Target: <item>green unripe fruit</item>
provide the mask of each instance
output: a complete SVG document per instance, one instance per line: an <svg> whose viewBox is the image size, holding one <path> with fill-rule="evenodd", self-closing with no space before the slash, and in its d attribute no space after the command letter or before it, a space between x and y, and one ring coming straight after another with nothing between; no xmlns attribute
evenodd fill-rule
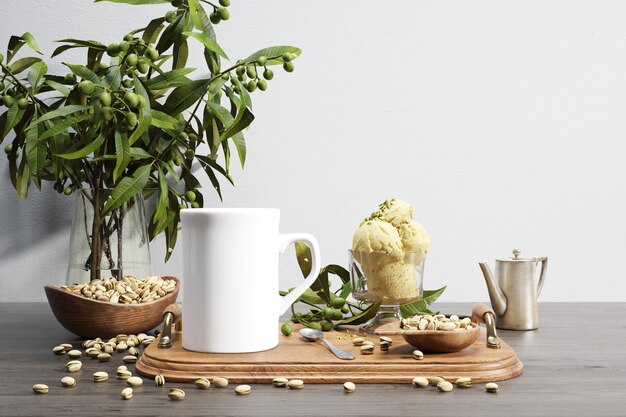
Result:
<svg viewBox="0 0 626 417"><path fill-rule="evenodd" d="M76 77L73 73L69 73L64 76L64 80L67 84L68 83L72 84L76 82Z"/></svg>
<svg viewBox="0 0 626 417"><path fill-rule="evenodd" d="M293 329L290 323L288 322L286 322L282 324L281 329L282 334L286 336L290 336L292 334L293 330Z"/></svg>
<svg viewBox="0 0 626 417"><path fill-rule="evenodd" d="M126 92L124 96L124 101L132 108L137 108L139 104L139 99L138 95L132 92Z"/></svg>
<svg viewBox="0 0 626 417"><path fill-rule="evenodd" d="M247 77L245 73L243 74L242 74L237 77L242 83L246 81L247 79Z"/></svg>
<svg viewBox="0 0 626 417"><path fill-rule="evenodd" d="M114 110L110 107L102 107L101 111L102 117L105 119L103 120L109 121L113 119L114 115Z"/></svg>
<svg viewBox="0 0 626 417"><path fill-rule="evenodd" d="M139 101L138 108L140 108L140 109L145 107L147 103L147 101L144 96L140 95L139 96Z"/></svg>
<svg viewBox="0 0 626 417"><path fill-rule="evenodd" d="M13 149L13 145L11 144L9 144L4 147L4 152L7 154L11 153Z"/></svg>
<svg viewBox="0 0 626 417"><path fill-rule="evenodd" d="M11 96L9 97L14 97L16 95L16 91L12 88L10 88L6 90L6 95Z"/></svg>
<svg viewBox="0 0 626 417"><path fill-rule="evenodd" d="M224 7L219 7L216 12L220 19L223 20L228 20L230 16L229 10Z"/></svg>
<svg viewBox="0 0 626 417"><path fill-rule="evenodd" d="M129 112L131 113L127 113L125 117L126 123L129 128L129 129L133 129L137 123L137 116L135 113Z"/></svg>
<svg viewBox="0 0 626 417"><path fill-rule="evenodd" d="M239 76L243 75L246 71L246 68L242 66L238 67L237 67L235 71L236 75Z"/></svg>
<svg viewBox="0 0 626 417"><path fill-rule="evenodd" d="M340 309L341 313L346 314L347 314L351 311L350 310L348 305L345 305Z"/></svg>
<svg viewBox="0 0 626 417"><path fill-rule="evenodd" d="M221 20L218 14L214 12L210 14L209 18L212 24L219 24Z"/></svg>
<svg viewBox="0 0 626 417"><path fill-rule="evenodd" d="M321 324L322 331L328 331L332 330L333 326L333 321L324 319L320 321L320 326Z"/></svg>
<svg viewBox="0 0 626 417"><path fill-rule="evenodd" d="M94 69L95 72L99 74L103 74L107 72L108 71L108 67L106 64L102 63L97 63Z"/></svg>
<svg viewBox="0 0 626 417"><path fill-rule="evenodd" d="M17 100L17 105L19 109L23 110L27 108L29 104L28 100L25 98L21 98Z"/></svg>
<svg viewBox="0 0 626 417"><path fill-rule="evenodd" d="M131 53L126 56L126 62L131 66L133 66L137 65L138 61L138 57L135 53Z"/></svg>
<svg viewBox="0 0 626 417"><path fill-rule="evenodd" d="M144 38L138 38L137 43L142 46L143 46L147 43L142 39Z"/></svg>
<svg viewBox="0 0 626 417"><path fill-rule="evenodd" d="M345 299L344 299L340 297L335 297L333 298L332 298L330 303L333 308L338 309L342 308L343 307L345 303Z"/></svg>
<svg viewBox="0 0 626 417"><path fill-rule="evenodd" d="M5 88L5 86L3 82L1 80L0 83L0 91L3 91Z"/></svg>
<svg viewBox="0 0 626 417"><path fill-rule="evenodd" d="M272 70L270 69L265 69L263 73L263 77L267 80L272 80L274 75Z"/></svg>
<svg viewBox="0 0 626 417"><path fill-rule="evenodd" d="M4 96L0 96L0 106L3 106L4 104Z"/></svg>
<svg viewBox="0 0 626 417"><path fill-rule="evenodd" d="M91 81L85 80L81 81L78 85L79 92L84 95L89 95L93 94L95 90L95 86Z"/></svg>
<svg viewBox="0 0 626 417"><path fill-rule="evenodd" d="M188 135L188 138L190 142L196 142L198 139L198 135L194 134L196 133L192 133Z"/></svg>
<svg viewBox="0 0 626 417"><path fill-rule="evenodd" d="M249 92L252 92L256 90L257 86L257 82L255 80L251 80L247 83L246 88Z"/></svg>
<svg viewBox="0 0 626 417"><path fill-rule="evenodd" d="M175 7L179 7L183 4L183 0L171 0L171 5Z"/></svg>
<svg viewBox="0 0 626 417"><path fill-rule="evenodd" d="M290 73L293 72L295 67L293 62L285 62L283 65L283 67L285 71Z"/></svg>
<svg viewBox="0 0 626 417"><path fill-rule="evenodd" d="M0 63L2 63L4 58L2 54L0 54Z"/></svg>
<svg viewBox="0 0 626 417"><path fill-rule="evenodd" d="M226 7L230 6L231 3L230 0L219 0L219 4L222 6Z"/></svg>
<svg viewBox="0 0 626 417"><path fill-rule="evenodd" d="M187 149L184 154L187 159L192 159L195 155L195 153L193 149Z"/></svg>
<svg viewBox="0 0 626 417"><path fill-rule="evenodd" d="M343 315L340 310L337 309L333 309L333 315L332 319L336 320L340 320L343 319Z"/></svg>
<svg viewBox="0 0 626 417"><path fill-rule="evenodd" d="M193 202L192 204L191 202L191 207L194 208L198 208L200 207L199 203L195 202Z"/></svg>
<svg viewBox="0 0 626 417"><path fill-rule="evenodd" d="M112 99L111 94L105 91L98 96L98 98L99 102L103 105L101 106L110 106Z"/></svg>
<svg viewBox="0 0 626 417"><path fill-rule="evenodd" d="M118 56L120 52L120 46L117 44L109 44L106 51L109 56L114 57Z"/></svg>
<svg viewBox="0 0 626 417"><path fill-rule="evenodd" d="M255 66L248 66L246 70L248 77L252 78L256 78L257 75L256 70L254 67Z"/></svg>
<svg viewBox="0 0 626 417"><path fill-rule="evenodd" d="M307 325L307 327L308 327L315 330L322 331L322 327L320 323L318 322L312 322Z"/></svg>
<svg viewBox="0 0 626 417"><path fill-rule="evenodd" d="M334 316L334 309L330 307L327 307L322 310L324 318L328 319L332 319Z"/></svg>
<svg viewBox="0 0 626 417"><path fill-rule="evenodd" d="M12 96L5 95L4 98L4 105L9 108L12 107L15 101Z"/></svg>
<svg viewBox="0 0 626 417"><path fill-rule="evenodd" d="M141 74L144 74L148 72L150 67L146 62L139 62L139 65L138 63L137 68Z"/></svg>
<svg viewBox="0 0 626 417"><path fill-rule="evenodd" d="M165 18L166 22L171 23L175 20L177 15L176 12L172 11L168 11L165 15Z"/></svg>
<svg viewBox="0 0 626 417"><path fill-rule="evenodd" d="M290 62L292 59L292 55L290 53L286 52L287 53L282 54L282 60L285 62Z"/></svg>
<svg viewBox="0 0 626 417"><path fill-rule="evenodd" d="M190 190L185 193L184 196L187 201L192 203L196 200L196 196L195 192Z"/></svg>
<svg viewBox="0 0 626 417"><path fill-rule="evenodd" d="M174 165L178 167L180 167L181 166L183 162L182 158L177 155L176 155L173 160Z"/></svg>
<svg viewBox="0 0 626 417"><path fill-rule="evenodd" d="M64 194L69 196L70 195L74 192L73 191L72 187L66 187L63 191Z"/></svg>
<svg viewBox="0 0 626 417"><path fill-rule="evenodd" d="M122 85L126 88L130 88L134 86L134 83L132 79L126 79L122 81Z"/></svg>
<svg viewBox="0 0 626 417"><path fill-rule="evenodd" d="M158 51L154 48L151 47L147 49L144 55L150 59L150 60L154 61L158 59L159 55Z"/></svg>
<svg viewBox="0 0 626 417"><path fill-rule="evenodd" d="M179 209L185 209L188 207L184 204L179 204Z"/></svg>
<svg viewBox="0 0 626 417"><path fill-rule="evenodd" d="M134 40L134 36L132 34L128 34L126 35L125 35L123 39L124 39L124 41L130 42Z"/></svg>
<svg viewBox="0 0 626 417"><path fill-rule="evenodd" d="M122 41L119 45L119 47L121 51L126 52L130 47L130 45L128 41Z"/></svg>
<svg viewBox="0 0 626 417"><path fill-rule="evenodd" d="M188 134L184 132L181 132L179 136L181 139L186 140L188 138Z"/></svg>
<svg viewBox="0 0 626 417"><path fill-rule="evenodd" d="M262 66L264 66L267 62L267 57L265 56L260 56L257 60L258 64Z"/></svg>
<svg viewBox="0 0 626 417"><path fill-rule="evenodd" d="M267 83L265 80L261 79L260 78L257 82L257 88L258 86L259 90L264 91L267 89Z"/></svg>

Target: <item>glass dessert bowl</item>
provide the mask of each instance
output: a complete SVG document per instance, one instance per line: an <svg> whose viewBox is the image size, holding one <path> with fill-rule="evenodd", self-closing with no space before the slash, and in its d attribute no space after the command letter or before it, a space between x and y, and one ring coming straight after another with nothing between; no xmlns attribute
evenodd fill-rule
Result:
<svg viewBox="0 0 626 417"><path fill-rule="evenodd" d="M421 299L423 294L423 276L426 252L422 250L395 252L349 250L349 268L353 290L352 295L356 300L366 302L379 303L380 306L375 316L360 327L363 332L371 333L381 325L400 320L400 304L409 303Z"/></svg>

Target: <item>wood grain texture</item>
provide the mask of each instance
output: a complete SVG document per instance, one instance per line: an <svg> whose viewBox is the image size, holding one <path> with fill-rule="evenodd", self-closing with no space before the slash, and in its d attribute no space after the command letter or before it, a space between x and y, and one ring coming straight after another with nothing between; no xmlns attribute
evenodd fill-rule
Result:
<svg viewBox="0 0 626 417"><path fill-rule="evenodd" d="M349 361L338 359L320 342L306 342L297 333L299 326L295 326L293 336L280 335L280 343L276 348L260 352L232 354L190 352L182 348L181 332L173 332L172 348L160 349L155 342L145 350L136 366L138 373L153 378L158 374L163 374L168 381L192 382L199 377L225 376L235 383L271 383L273 378L280 377L303 380L307 383L342 383L348 380L359 383L410 383L415 376L440 376L450 380L468 376L477 382L498 381L515 377L522 373L522 365L511 347L504 342L502 349L494 350L486 347L484 330L475 329L467 335L482 333L482 338L461 352L441 354L426 354L423 360L417 361L412 356L413 347L405 342L401 335L390 335L394 342L388 351L384 352L376 347L373 355L361 355L358 346L352 345L352 333L334 331L325 333L325 337L334 345L355 355L357 359ZM370 340L378 345L378 336L370 336Z"/></svg>
<svg viewBox="0 0 626 417"><path fill-rule="evenodd" d="M77 388L67 389L60 386L67 357L54 355L50 348L59 343L79 340L59 325L45 303L0 303L0 371L0 416L58 416L62 415L91 416L256 416L412 416L419 415L444 417L501 416L513 417L534 416L560 417L565 416L624 416L626 407L626 355L623 350L626 339L626 303L539 303L540 322L538 331L499 331L499 336L513 347L524 364L524 374L517 378L499 382L499 394L487 394L480 383L469 389L456 389L450 393L440 393L435 388L417 389L409 384L358 384L355 393L345 394L340 384L308 384L301 390L278 389L266 384L253 384L251 395L236 396L232 388L200 390L189 384L166 382L165 387L156 387L147 380L130 401L122 401L118 395L125 386L124 382L111 378L106 383L94 384L91 379L93 372L103 370L113 375L117 366L122 365L121 354L116 353L111 361L106 363L83 359L83 370L71 375L78 380ZM437 303L436 308L444 313L469 314L473 305L467 303ZM174 386L183 388L188 394L183 402L172 402L167 397L167 390ZM35 382L49 384L50 394L34 395L30 389Z"/></svg>
<svg viewBox="0 0 626 417"><path fill-rule="evenodd" d="M176 300L180 287L180 282L177 278L170 276L164 276L163 280L176 280L176 289L163 297L151 302L138 304L110 303L87 298L53 286L45 286L45 291L51 310L61 325L74 334L87 338L104 337L112 337L118 334L135 334L149 330L162 323L164 310Z"/></svg>

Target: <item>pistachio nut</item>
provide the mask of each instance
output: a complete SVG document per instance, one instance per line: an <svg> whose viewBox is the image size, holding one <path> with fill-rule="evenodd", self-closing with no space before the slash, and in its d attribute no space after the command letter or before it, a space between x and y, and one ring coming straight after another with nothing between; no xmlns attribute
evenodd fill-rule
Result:
<svg viewBox="0 0 626 417"><path fill-rule="evenodd" d="M125 388L121 391L121 395L122 399L127 400L131 399L133 396L133 389L129 387L126 388Z"/></svg>
<svg viewBox="0 0 626 417"><path fill-rule="evenodd" d="M108 373L107 373L103 371L98 371L93 374L93 378L94 382L103 382L107 380L108 380Z"/></svg>
<svg viewBox="0 0 626 417"><path fill-rule="evenodd" d="M126 341L128 339L128 335L124 334L119 334L115 336L115 338L117 342L118 343Z"/></svg>
<svg viewBox="0 0 626 417"><path fill-rule="evenodd" d="M439 382L444 381L445 381L445 378L438 376L433 376L435 377L430 377L429 380L430 385L432 385L437 386Z"/></svg>
<svg viewBox="0 0 626 417"><path fill-rule="evenodd" d="M374 346L374 343L373 342L369 340L365 340L362 344L361 346Z"/></svg>
<svg viewBox="0 0 626 417"><path fill-rule="evenodd" d="M60 355L62 355L66 353L66 350L64 346L58 345L59 346L55 346L52 350L55 354Z"/></svg>
<svg viewBox="0 0 626 417"><path fill-rule="evenodd" d="M360 346L365 342L365 338L361 337L357 337L353 339L352 342L354 346Z"/></svg>
<svg viewBox="0 0 626 417"><path fill-rule="evenodd" d="M92 347L93 348L88 348L85 352L88 357L92 359L96 359L101 352L97 349Z"/></svg>
<svg viewBox="0 0 626 417"><path fill-rule="evenodd" d="M449 318L451 322L459 322L459 320L460 320L458 316L453 314Z"/></svg>
<svg viewBox="0 0 626 417"><path fill-rule="evenodd" d="M196 386L197 387L201 389L207 389L209 388L211 384L209 380L206 378L199 378L195 380L194 383Z"/></svg>
<svg viewBox="0 0 626 417"><path fill-rule="evenodd" d="M132 378L132 372L125 369L123 370L117 370L116 374L116 378L122 380L128 380L131 376Z"/></svg>
<svg viewBox="0 0 626 417"><path fill-rule="evenodd" d="M90 347L89 344L89 343L93 342L93 341L89 339L84 341L83 341L81 345L84 349Z"/></svg>
<svg viewBox="0 0 626 417"><path fill-rule="evenodd" d="M381 341L379 346L381 351L388 351L390 346L390 343L386 341Z"/></svg>
<svg viewBox="0 0 626 417"><path fill-rule="evenodd" d="M250 385L240 385L235 388L235 393L238 395L246 395L250 393L251 392L251 388Z"/></svg>
<svg viewBox="0 0 626 417"><path fill-rule="evenodd" d="M456 326L455 322L450 321L448 322L441 323L440 327L439 328L440 330L449 331L455 330L457 326Z"/></svg>
<svg viewBox="0 0 626 417"><path fill-rule="evenodd" d="M429 385L429 381L427 378L423 377L416 377L412 380L412 384L417 387L424 388L428 387Z"/></svg>
<svg viewBox="0 0 626 417"><path fill-rule="evenodd" d="M116 347L116 351L121 352L122 352L128 349L127 343L124 341L120 342L119 342Z"/></svg>
<svg viewBox="0 0 626 417"><path fill-rule="evenodd" d="M295 380L291 380L287 383L287 387L291 389L302 389L304 385L304 383L302 380L298 379L293 379Z"/></svg>
<svg viewBox="0 0 626 417"><path fill-rule="evenodd" d="M228 386L229 382L227 378L223 377L218 377L213 379L213 383L216 387L220 388L224 388Z"/></svg>
<svg viewBox="0 0 626 417"><path fill-rule="evenodd" d="M412 353L413 358L417 360L422 360L424 358L424 354L419 350L414 350Z"/></svg>
<svg viewBox="0 0 626 417"><path fill-rule="evenodd" d="M111 355L108 353L102 353L98 354L97 358L99 362L107 362L111 359Z"/></svg>
<svg viewBox="0 0 626 417"><path fill-rule="evenodd" d="M349 393L351 393L355 391L356 389L356 385L352 382L346 382L343 384L343 388L344 392Z"/></svg>
<svg viewBox="0 0 626 417"><path fill-rule="evenodd" d="M185 396L185 392L181 389L177 388L171 388L168 393L168 397L172 400L176 401L180 401L183 400Z"/></svg>
<svg viewBox="0 0 626 417"><path fill-rule="evenodd" d="M82 362L81 362L77 360L72 360L67 363L66 366L67 371L72 373L75 372L79 371L82 367Z"/></svg>
<svg viewBox="0 0 626 417"><path fill-rule="evenodd" d="M117 371L125 370L129 370L128 369L126 365L120 365L119 367L118 365Z"/></svg>
<svg viewBox="0 0 626 417"><path fill-rule="evenodd" d="M437 388L442 392L449 392L453 390L453 384L449 382L444 380L445 381L441 381L437 384Z"/></svg>
<svg viewBox="0 0 626 417"><path fill-rule="evenodd" d="M374 350L374 346L369 344L365 345L362 345L360 349L361 354L368 355L369 355L373 354Z"/></svg>
<svg viewBox="0 0 626 417"><path fill-rule="evenodd" d="M116 345L115 347L115 345L111 343L108 343L104 345L104 352L108 354L114 353Z"/></svg>
<svg viewBox="0 0 626 417"><path fill-rule="evenodd" d="M135 356L139 356L139 352L137 348L135 347L129 347L128 351L129 355Z"/></svg>
<svg viewBox="0 0 626 417"><path fill-rule="evenodd" d="M471 387L472 384L471 379L472 378L466 377L459 377L455 382L455 383L458 387L467 388Z"/></svg>
<svg viewBox="0 0 626 417"><path fill-rule="evenodd" d="M43 384L34 384L32 388L34 393L39 394L46 394L49 392L49 388L47 385Z"/></svg>
<svg viewBox="0 0 626 417"><path fill-rule="evenodd" d="M279 387L282 388L287 386L288 382L289 382L287 378L277 377L279 378L274 378L272 382L275 387Z"/></svg>
<svg viewBox="0 0 626 417"><path fill-rule="evenodd" d="M126 380L127 384L131 387L138 387L143 385L143 379L137 376L133 376L131 377L130 377Z"/></svg>
<svg viewBox="0 0 626 417"><path fill-rule="evenodd" d="M127 355L122 358L123 362L128 363L136 363L137 361L137 357L133 355Z"/></svg>
<svg viewBox="0 0 626 417"><path fill-rule="evenodd" d="M381 343L386 342L391 346L393 343L393 339L389 338L391 337L384 336L380 336L379 339L379 340Z"/></svg>
<svg viewBox="0 0 626 417"><path fill-rule="evenodd" d="M73 377L67 376L66 376L61 379L61 383L63 387L72 387L76 386L76 381Z"/></svg>
<svg viewBox="0 0 626 417"><path fill-rule="evenodd" d="M485 388L487 392L492 393L497 393L499 389L499 388L498 384L491 382L485 384Z"/></svg>
<svg viewBox="0 0 626 417"><path fill-rule="evenodd" d="M158 386L163 386L165 383L165 377L161 374L159 374L155 376L155 385Z"/></svg>
<svg viewBox="0 0 626 417"><path fill-rule="evenodd" d="M63 343L59 346L62 346L68 351L73 349L73 345L69 343Z"/></svg>

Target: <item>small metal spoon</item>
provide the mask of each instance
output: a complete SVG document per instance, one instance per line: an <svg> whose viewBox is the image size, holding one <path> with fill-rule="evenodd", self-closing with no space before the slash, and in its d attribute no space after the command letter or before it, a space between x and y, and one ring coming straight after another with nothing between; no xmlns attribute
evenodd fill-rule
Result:
<svg viewBox="0 0 626 417"><path fill-rule="evenodd" d="M320 331L308 328L302 328L299 332L302 337L307 340L312 342L314 341L321 340L337 358L347 360L352 360L356 358L353 355L340 349L329 342L325 339L323 333Z"/></svg>

